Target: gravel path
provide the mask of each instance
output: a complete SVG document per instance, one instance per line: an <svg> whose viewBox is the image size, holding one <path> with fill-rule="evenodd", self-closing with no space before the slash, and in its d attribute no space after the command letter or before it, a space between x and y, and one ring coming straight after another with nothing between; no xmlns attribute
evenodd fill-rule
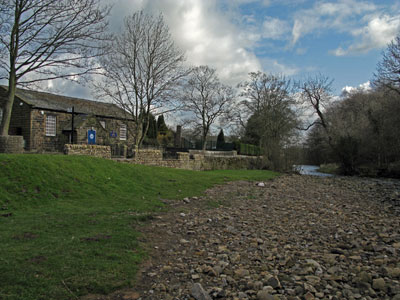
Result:
<svg viewBox="0 0 400 300"><path fill-rule="evenodd" d="M107 297L94 297L89 299L194 299L198 300L223 299L255 299L262 300L285 299L400 299L400 182L393 180L380 180L353 178L325 178L293 175L279 177L272 181L261 183L238 182L216 187L208 191L204 197L167 202L174 208L168 212L157 215L149 224L138 230L144 232L142 242L150 248L151 256L139 273L135 290L123 290Z"/></svg>

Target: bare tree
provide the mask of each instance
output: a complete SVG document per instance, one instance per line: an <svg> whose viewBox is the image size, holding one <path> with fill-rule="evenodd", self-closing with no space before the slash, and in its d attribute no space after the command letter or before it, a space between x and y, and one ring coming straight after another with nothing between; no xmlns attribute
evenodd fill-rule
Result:
<svg viewBox="0 0 400 300"><path fill-rule="evenodd" d="M134 130L136 148L139 148L149 127L150 114L156 115L165 113L176 108L173 98L174 92L180 81L186 73L182 66L185 59L184 54L175 44L170 34L168 26L164 22L162 15L155 17L140 11L125 19L124 26L122 33L116 36L112 45L112 52L101 58L101 65L103 69L103 81L94 84L100 94L107 97L126 111L136 123Z"/></svg>
<svg viewBox="0 0 400 300"><path fill-rule="evenodd" d="M3 107L3 116L0 128L0 135L7 136L8 132L15 92L17 85L25 86L36 82L60 78L72 78L93 72L97 69L94 58L99 54L98 42L105 38L105 31L107 27L106 18L109 12L109 8L100 6L101 0L11 0L7 1L1 0L0 5L0 79L8 80L8 99Z"/></svg>
<svg viewBox="0 0 400 300"><path fill-rule="evenodd" d="M378 63L377 72L374 76L375 77L374 84L377 86L383 86L395 91L400 94L400 35L398 35L388 46L386 50L384 51L382 61Z"/></svg>
<svg viewBox="0 0 400 300"><path fill-rule="evenodd" d="M283 76L279 76L268 74L259 71L249 73L249 80L238 85L238 87L242 89L241 95L245 99L241 102L247 109L247 111L253 114L261 111L264 107L272 105L283 100L288 100L290 92L291 92L290 81Z"/></svg>
<svg viewBox="0 0 400 300"><path fill-rule="evenodd" d="M298 121L294 107L294 101L292 95L292 87L290 81L283 76L277 76L261 72L249 73L249 80L242 83L238 86L243 89L240 96L244 98L239 109L249 116L245 126L246 130L245 132L244 141L258 145L264 149L264 154L274 169L281 169L287 167L283 165L282 155L283 149L289 145L295 134Z"/></svg>
<svg viewBox="0 0 400 300"><path fill-rule="evenodd" d="M302 109L308 113L310 118L311 117L316 114L317 118L313 118L309 123L305 124L305 127L298 129L307 130L317 124L321 125L324 129L324 130L328 131L328 123L323 112L326 107L331 103L333 98L331 94L331 87L333 80L326 76L321 74L314 77L310 77L302 82L296 83L299 89L300 95L299 108Z"/></svg>
<svg viewBox="0 0 400 300"><path fill-rule="evenodd" d="M202 149L205 150L206 146L206 139L212 125L216 123L219 119L230 111L234 98L234 92L232 88L221 83L217 77L216 70L206 66L199 66L193 68L189 77L183 86L182 93L180 98L183 104L182 110L192 114L191 120L193 125L201 131L202 141L203 142Z"/></svg>

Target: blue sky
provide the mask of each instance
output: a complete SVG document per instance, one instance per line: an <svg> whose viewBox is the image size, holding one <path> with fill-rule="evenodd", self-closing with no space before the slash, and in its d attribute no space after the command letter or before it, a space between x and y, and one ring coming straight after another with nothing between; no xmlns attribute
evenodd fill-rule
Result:
<svg viewBox="0 0 400 300"><path fill-rule="evenodd" d="M365 83L372 78L377 62L381 59L382 51L394 36L400 33L400 5L394 1L357 1L353 0L331 1L238 1L234 12L242 18L236 25L241 28L253 27L253 32L260 32L255 45L248 50L253 51L260 61L264 71L282 72L297 79L320 72L334 78L334 88L337 95L346 86L356 87ZM220 6L226 7L230 5L226 2Z"/></svg>
<svg viewBox="0 0 400 300"><path fill-rule="evenodd" d="M385 46L400 32L400 2L384 0L324 0L318 1L290 0L103 0L114 5L110 19L110 24L113 30L118 31L122 24L123 17L141 9L153 14L162 13L175 41L186 53L188 65L208 65L217 69L221 79L226 83L234 85L247 78L249 72L261 70L268 73L283 74L294 79L300 79L309 75L321 73L334 79L333 89L338 96L344 87L357 87L366 84L372 77ZM58 91L70 95L90 98L90 90L65 82L65 86L59 85Z"/></svg>

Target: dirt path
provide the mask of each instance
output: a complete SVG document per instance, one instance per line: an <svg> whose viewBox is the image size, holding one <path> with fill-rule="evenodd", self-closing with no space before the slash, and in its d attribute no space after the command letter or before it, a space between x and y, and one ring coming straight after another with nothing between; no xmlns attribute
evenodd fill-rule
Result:
<svg viewBox="0 0 400 300"><path fill-rule="evenodd" d="M151 256L139 273L136 290L125 290L106 297L99 297L90 299L252 299L391 299L400 300L400 182L347 178L324 178L305 176L284 176L260 185L246 182L232 183L209 190L204 197L168 202L174 208L157 216L146 226L142 228L145 244L149 245Z"/></svg>

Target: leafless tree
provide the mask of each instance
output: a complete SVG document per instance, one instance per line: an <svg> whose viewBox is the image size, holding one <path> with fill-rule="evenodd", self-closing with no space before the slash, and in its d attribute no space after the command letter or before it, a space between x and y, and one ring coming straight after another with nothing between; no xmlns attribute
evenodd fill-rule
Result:
<svg viewBox="0 0 400 300"><path fill-rule="evenodd" d="M324 109L331 103L333 98L331 92L331 88L333 80L326 76L321 74L319 74L314 77L309 77L302 82L298 82L297 86L299 90L299 108L305 111L308 115L308 117L317 116L317 118L314 117L310 122L306 123L304 127L298 129L307 130L313 126L317 124L321 125L327 131L329 125L324 115Z"/></svg>
<svg viewBox="0 0 400 300"><path fill-rule="evenodd" d="M3 107L3 116L0 128L0 135L8 135L9 124L17 85L25 86L36 82L60 78L72 78L93 72L97 69L94 58L98 56L98 42L105 38L105 31L107 27L106 18L109 12L109 7L100 6L101 0L0 0L0 79L8 81L8 99Z"/></svg>
<svg viewBox="0 0 400 300"><path fill-rule="evenodd" d="M230 111L234 100L234 92L232 88L221 83L217 77L216 70L207 66L199 66L193 68L189 77L184 84L182 90L180 98L183 104L182 110L190 113L192 124L201 131L202 141L203 142L202 149L205 150L206 146L206 139L212 125L216 123L219 119Z"/></svg>
<svg viewBox="0 0 400 300"><path fill-rule="evenodd" d="M382 61L378 62L377 73L373 75L375 76L374 84L377 86L383 86L390 89L395 91L400 95L400 35L398 35L388 46L386 50L384 51Z"/></svg>
<svg viewBox="0 0 400 300"><path fill-rule="evenodd" d="M242 90L240 95L245 99L241 102L247 109L247 111L253 114L261 111L264 107L274 105L274 104L283 100L288 100L291 91L290 82L285 77L268 74L259 71L249 73L249 80L239 84L238 87Z"/></svg>
<svg viewBox="0 0 400 300"><path fill-rule="evenodd" d="M165 23L162 16L154 17L143 12L139 11L125 19L123 32L115 37L111 47L112 51L101 58L101 66L103 70L103 80L95 84L97 90L101 95L105 96L125 110L130 117L136 122L134 130L136 148L139 148L149 127L149 114L162 114L175 109L177 104L173 101L173 96L180 81L187 73L182 66L185 59L184 54L175 44Z"/></svg>
<svg viewBox="0 0 400 300"><path fill-rule="evenodd" d="M238 86L242 89L241 96L243 99L239 110L248 116L245 126L246 130L245 132L244 141L258 145L264 149L264 155L268 160L274 169L284 169L282 155L283 149L288 146L295 136L298 121L294 107L294 102L292 92L292 84L283 76L278 76L261 72L249 73L249 80L242 83Z"/></svg>

